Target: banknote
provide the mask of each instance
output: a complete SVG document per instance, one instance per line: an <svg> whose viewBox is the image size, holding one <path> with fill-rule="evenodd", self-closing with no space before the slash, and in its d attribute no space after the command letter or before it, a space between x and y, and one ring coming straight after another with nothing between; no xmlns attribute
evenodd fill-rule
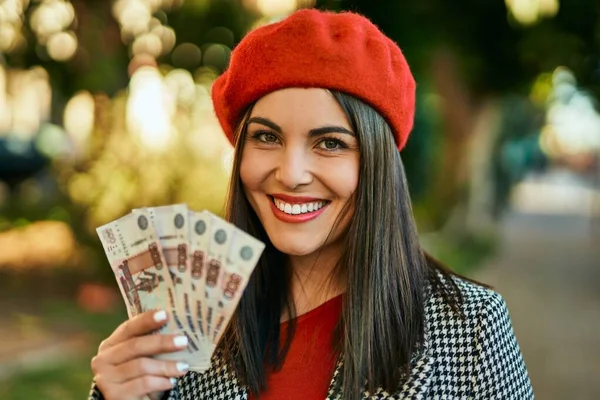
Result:
<svg viewBox="0 0 600 400"><path fill-rule="evenodd" d="M263 243L245 232L238 229L233 232L233 236L224 268L223 281L218 292L220 298L214 319L215 323L211 336L211 341L214 347L217 345L240 300L242 294L246 287L252 273L265 247Z"/></svg>
<svg viewBox="0 0 600 400"><path fill-rule="evenodd" d="M147 211L156 229L166 262L172 277L176 296L176 303L178 315L183 321L185 328L193 337L197 348L199 341L199 333L192 312L192 287L188 256L189 230L189 210L185 203L165 206L155 207L148 207Z"/></svg>
<svg viewBox="0 0 600 400"><path fill-rule="evenodd" d="M170 315L168 322L157 332L165 334L184 333L177 324L174 312L175 293L173 285L156 232L146 211L140 210L135 214L131 213L117 220L97 228L98 233L109 262L115 274L126 304L129 316L133 316L143 312L160 309L167 311ZM181 360L193 360L193 354L198 351L191 342L188 348L180 352L164 354L159 357L166 359Z"/></svg>
<svg viewBox="0 0 600 400"><path fill-rule="evenodd" d="M235 227L227 222L219 218L214 215L210 215L210 240L208 248L208 257L206 263L205 294L205 300L203 306L204 330L207 338L211 339L216 314L219 306L220 296L219 292L223 281L224 271L229 248Z"/></svg>
<svg viewBox="0 0 600 400"><path fill-rule="evenodd" d="M194 212L190 211L190 255L191 265L190 272L192 280L192 289L196 295L195 298L196 303L194 309L199 330L202 336L206 338L206 333L204 330L204 320L203 316L205 300L206 264L208 256L208 249L210 241L210 213L206 212Z"/></svg>

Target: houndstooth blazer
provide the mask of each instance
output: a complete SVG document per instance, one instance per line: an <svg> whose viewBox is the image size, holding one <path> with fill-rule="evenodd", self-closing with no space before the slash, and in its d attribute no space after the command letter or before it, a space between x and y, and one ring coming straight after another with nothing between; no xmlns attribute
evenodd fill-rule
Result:
<svg viewBox="0 0 600 400"><path fill-rule="evenodd" d="M381 389L372 394L363 392L364 399L402 399L409 400L432 399L479 399L528 400L534 398L532 387L519 347L515 338L505 301L498 293L454 277L462 293L464 318L457 315L439 294L432 291L426 303L426 319L425 340L420 352L413 357L411 374L402 384L398 393L388 393ZM178 380L177 387L165 395L166 400L218 399L223 400L243 400L248 398L247 392L221 359L214 357L212 368L202 375L191 371ZM336 389L343 362L340 358L333 375L326 400L342 399L341 393ZM102 396L93 385L89 400L101 400Z"/></svg>

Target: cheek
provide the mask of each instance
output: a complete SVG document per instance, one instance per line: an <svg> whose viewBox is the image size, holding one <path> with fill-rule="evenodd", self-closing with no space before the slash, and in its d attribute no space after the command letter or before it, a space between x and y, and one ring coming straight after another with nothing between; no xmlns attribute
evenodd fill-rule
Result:
<svg viewBox="0 0 600 400"><path fill-rule="evenodd" d="M357 189L358 185L358 172L356 172L356 174L347 177L343 190L345 191L347 199L353 197Z"/></svg>
<svg viewBox="0 0 600 400"><path fill-rule="evenodd" d="M353 197L358 187L359 176L359 170L358 161L353 160L349 160L345 163L342 163L334 168L331 167L324 169L327 173L327 186L335 193L338 198L347 200Z"/></svg>
<svg viewBox="0 0 600 400"><path fill-rule="evenodd" d="M243 186L246 191L255 191L260 189L262 182L264 182L268 176L268 165L264 161L264 157L262 163L259 152L252 149L245 149L242 154L242 157L240 165L240 178Z"/></svg>
<svg viewBox="0 0 600 400"><path fill-rule="evenodd" d="M252 154L246 150L242 151L242 156L240 166L240 178L245 189L247 190L254 186L254 182L256 181L256 170L253 165Z"/></svg>

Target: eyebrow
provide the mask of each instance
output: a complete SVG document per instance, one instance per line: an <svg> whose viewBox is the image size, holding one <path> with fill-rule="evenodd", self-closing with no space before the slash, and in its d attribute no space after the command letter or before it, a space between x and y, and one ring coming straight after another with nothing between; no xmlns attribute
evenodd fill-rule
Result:
<svg viewBox="0 0 600 400"><path fill-rule="evenodd" d="M343 127L339 126L323 126L325 127L316 128L309 130L309 137L313 137L318 136L329 133L340 133L355 136L355 133ZM277 124L270 120L266 118L262 117L253 117L248 120L247 124L256 123L266 126L280 134L282 133L282 129Z"/></svg>

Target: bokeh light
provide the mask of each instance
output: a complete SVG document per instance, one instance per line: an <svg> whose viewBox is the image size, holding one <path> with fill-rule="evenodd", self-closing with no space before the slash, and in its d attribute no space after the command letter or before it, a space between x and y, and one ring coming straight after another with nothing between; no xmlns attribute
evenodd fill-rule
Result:
<svg viewBox="0 0 600 400"><path fill-rule="evenodd" d="M120 27L120 33L123 43L131 46L131 52L133 56L144 54L157 58L161 56L169 54L173 49L176 43L176 38L175 31L167 25L168 20L165 10L172 10L173 8L181 5L181 1L141 0L118 0L113 3L112 12Z"/></svg>
<svg viewBox="0 0 600 400"><path fill-rule="evenodd" d="M46 47L46 53L54 60L63 62L68 60L73 57L77 49L78 41L74 32L70 31L75 22L75 11L70 1L64 0L42 0L34 8L29 19L29 24L36 37L37 42L41 45Z"/></svg>
<svg viewBox="0 0 600 400"><path fill-rule="evenodd" d="M132 51L133 55L147 54L152 56L156 58L163 52L162 43L161 39L157 35L153 33L144 33L137 37L134 41L132 45Z"/></svg>
<svg viewBox="0 0 600 400"><path fill-rule="evenodd" d="M51 268L58 266L68 266L73 265L77 252L76 240L68 224L56 221L43 221L29 224L25 227L4 232L0 232L0 246L3 250L0 254L0 268L26 269Z"/></svg>
<svg viewBox="0 0 600 400"><path fill-rule="evenodd" d="M207 32L206 37L206 42L213 43L219 43L229 48L233 48L234 44L234 34L230 29L226 27L219 26L213 28Z"/></svg>
<svg viewBox="0 0 600 400"><path fill-rule="evenodd" d="M157 36L161 40L162 48L162 55L167 54L172 51L174 47L176 42L176 38L175 31L171 27L160 25L152 29L151 33Z"/></svg>
<svg viewBox="0 0 600 400"><path fill-rule="evenodd" d="M161 76L157 69L149 67L142 67L135 72L131 80L129 97L127 103L127 124L129 129L137 134L143 145L155 150L164 150L172 137L172 128L171 121L174 111L174 102L166 89Z"/></svg>
<svg viewBox="0 0 600 400"><path fill-rule="evenodd" d="M41 4L36 7L31 16L30 21L30 26L37 36L39 41L43 43L52 35L60 32L66 29L73 23L75 15L73 7L70 2L63 0L44 0Z"/></svg>
<svg viewBox="0 0 600 400"><path fill-rule="evenodd" d="M53 59L59 61L66 61L73 57L73 56L77 50L78 43L77 38L73 32L67 31L69 32L60 32L52 34L47 41L47 51L49 56Z"/></svg>
<svg viewBox="0 0 600 400"><path fill-rule="evenodd" d="M3 0L0 4L0 52L9 53L15 52L23 49L26 43L25 37L22 33L23 15L29 4L29 0Z"/></svg>
<svg viewBox="0 0 600 400"><path fill-rule="evenodd" d="M230 57L231 51L232 50L221 44L210 44L206 49L204 53L203 59L203 63L205 66L212 67L218 70L225 70L228 65Z"/></svg>
<svg viewBox="0 0 600 400"><path fill-rule="evenodd" d="M12 117L10 101L10 97L7 91L7 72L5 68L0 63L0 137L1 137L7 134L9 129L12 122Z"/></svg>
<svg viewBox="0 0 600 400"><path fill-rule="evenodd" d="M41 123L46 121L50 118L51 96L51 90L48 73L40 66L25 70L7 70L0 75L5 77L5 92L3 98L5 112L0 112L0 124L8 127L3 133L14 138L25 140L32 138L37 132ZM0 87L2 84L2 78L0 78Z"/></svg>
<svg viewBox="0 0 600 400"><path fill-rule="evenodd" d="M66 104L63 119L63 123L66 131L70 136L74 146L74 151L76 155L80 157L86 155L88 142L94 128L95 120L94 111L95 113L95 102L91 93L87 91L82 91L75 94Z"/></svg>
<svg viewBox="0 0 600 400"><path fill-rule="evenodd" d="M196 45L192 43L181 43L174 49L171 57L174 66L177 67L191 69L198 67L202 61L202 53L200 48Z"/></svg>
<svg viewBox="0 0 600 400"><path fill-rule="evenodd" d="M164 82L170 94L176 99L178 103L187 107L192 107L196 99L196 90L195 83L191 74L191 73L186 70L180 69L173 69L164 77Z"/></svg>
<svg viewBox="0 0 600 400"><path fill-rule="evenodd" d="M297 6L296 0L256 0L256 5L258 9L263 15L268 16L278 16L285 15L289 14L295 10Z"/></svg>
<svg viewBox="0 0 600 400"><path fill-rule="evenodd" d="M559 10L559 0L505 0L507 7L509 11L516 21L522 25L531 25L543 18L550 18L555 16Z"/></svg>
<svg viewBox="0 0 600 400"><path fill-rule="evenodd" d="M17 41L18 36L20 27L10 23L6 22L0 22L0 50L7 53L11 52L15 45Z"/></svg>
<svg viewBox="0 0 600 400"><path fill-rule="evenodd" d="M546 82L543 92L547 93L547 108L546 125L542 130L540 137L540 146L550 157L557 158L582 154L600 152L600 115L596 109L593 98L588 94L578 89L576 80L572 72L564 67L558 67L553 74L545 76L537 82ZM540 90L541 83L536 86Z"/></svg>

